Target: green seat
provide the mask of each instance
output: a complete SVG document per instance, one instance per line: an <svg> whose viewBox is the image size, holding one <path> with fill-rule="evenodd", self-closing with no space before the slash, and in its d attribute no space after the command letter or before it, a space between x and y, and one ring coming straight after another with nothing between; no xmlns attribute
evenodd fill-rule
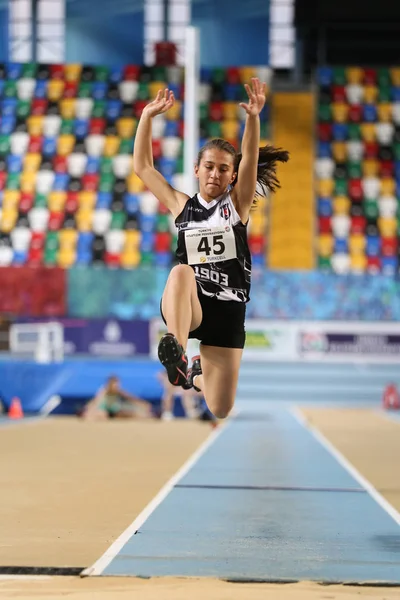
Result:
<svg viewBox="0 0 400 600"><path fill-rule="evenodd" d="M399 199L397 199L398 205L397 203L396 217L400 225L400 203Z"/></svg>
<svg viewBox="0 0 400 600"><path fill-rule="evenodd" d="M43 260L45 265L56 265L57 263L57 249L49 249L45 248L44 256Z"/></svg>
<svg viewBox="0 0 400 600"><path fill-rule="evenodd" d="M199 104L199 117L200 121L205 121L208 119L209 115L209 109L208 104L203 102Z"/></svg>
<svg viewBox="0 0 400 600"><path fill-rule="evenodd" d="M157 217L156 230L159 232L168 232L169 230L169 215L163 214L158 214Z"/></svg>
<svg viewBox="0 0 400 600"><path fill-rule="evenodd" d="M363 206L364 208L364 213L366 218L369 219L377 219L379 216L379 208L377 200L371 199L366 199Z"/></svg>
<svg viewBox="0 0 400 600"><path fill-rule="evenodd" d="M330 122L332 119L332 112L331 105L329 104L320 104L318 107L318 120L321 122Z"/></svg>
<svg viewBox="0 0 400 600"><path fill-rule="evenodd" d="M92 117L96 118L100 118L104 116L106 111L106 101L104 100L95 100L93 106L92 113Z"/></svg>
<svg viewBox="0 0 400 600"><path fill-rule="evenodd" d="M391 83L391 78L390 74L389 69L385 68L381 68L379 69L378 70L377 76L378 86L381 87L390 87Z"/></svg>
<svg viewBox="0 0 400 600"><path fill-rule="evenodd" d="M31 101L27 100L18 100L16 114L17 112L17 117L21 119L25 119L30 115L31 107Z"/></svg>
<svg viewBox="0 0 400 600"><path fill-rule="evenodd" d="M79 98L90 98L92 95L92 84L91 82L87 82L81 81L79 84L77 96Z"/></svg>
<svg viewBox="0 0 400 600"><path fill-rule="evenodd" d="M55 231L49 231L51 232L47 232L46 236L45 245L45 251L48 252L54 251L58 249L59 245L59 232Z"/></svg>
<svg viewBox="0 0 400 600"><path fill-rule="evenodd" d="M268 122L264 121L261 121L260 124L260 135L261 139L269 138L268 137L269 129Z"/></svg>
<svg viewBox="0 0 400 600"><path fill-rule="evenodd" d="M318 269L327 270L331 270L331 259L330 257L318 256Z"/></svg>
<svg viewBox="0 0 400 600"><path fill-rule="evenodd" d="M111 174L113 173L113 162L111 157L102 157L100 163L100 172L101 176Z"/></svg>
<svg viewBox="0 0 400 600"><path fill-rule="evenodd" d="M116 211L112 213L110 228L111 229L116 229L120 230L124 229L126 220L126 213L123 211Z"/></svg>
<svg viewBox="0 0 400 600"><path fill-rule="evenodd" d="M30 63L26 63L22 65L22 73L21 77L26 78L31 78L35 79L36 77L37 68L37 64L32 62Z"/></svg>
<svg viewBox="0 0 400 600"><path fill-rule="evenodd" d="M209 121L207 125L207 133L210 138L218 138L222 137L221 123L219 122L213 121Z"/></svg>
<svg viewBox="0 0 400 600"><path fill-rule="evenodd" d="M99 187L99 191L102 192L112 192L115 179L113 173L102 173L100 177Z"/></svg>
<svg viewBox="0 0 400 600"><path fill-rule="evenodd" d="M96 66L95 69L95 80L101 82L106 82L108 79L109 75L109 71L108 67L104 66Z"/></svg>
<svg viewBox="0 0 400 600"><path fill-rule="evenodd" d="M362 139L360 124L356 123L350 123L348 127L348 132L349 140L357 141Z"/></svg>
<svg viewBox="0 0 400 600"><path fill-rule="evenodd" d="M141 82L143 81L139 82L139 83L137 95L137 99L142 100L147 100L151 97L150 96L149 86L147 82Z"/></svg>
<svg viewBox="0 0 400 600"><path fill-rule="evenodd" d="M214 85L221 85L225 83L226 77L226 71L224 68L216 67L212 69L211 80Z"/></svg>
<svg viewBox="0 0 400 600"><path fill-rule="evenodd" d="M4 97L10 98L12 97L16 97L17 95L17 90L16 81L14 80L7 80L4 87L3 92Z"/></svg>
<svg viewBox="0 0 400 600"><path fill-rule="evenodd" d="M361 162L360 162L353 161L348 163L348 174L350 179L354 179L361 178L362 176L362 167Z"/></svg>
<svg viewBox="0 0 400 600"><path fill-rule="evenodd" d="M393 150L395 157L396 160L400 160L400 142L394 142L393 146Z"/></svg>
<svg viewBox="0 0 400 600"><path fill-rule="evenodd" d="M161 81L159 82L167 81L167 76L168 78L166 67L162 66L154 66L151 71L151 80L154 81Z"/></svg>
<svg viewBox="0 0 400 600"><path fill-rule="evenodd" d="M389 86L383 86L379 88L378 95L378 102L391 102L391 87Z"/></svg>
<svg viewBox="0 0 400 600"><path fill-rule="evenodd" d="M43 208L47 208L48 204L47 200L47 196L44 194L36 193L34 202L34 206L36 207Z"/></svg>
<svg viewBox="0 0 400 600"><path fill-rule="evenodd" d="M126 139L121 139L121 141L118 153L121 154L126 154L131 155L133 152L134 142L134 138L124 138Z"/></svg>
<svg viewBox="0 0 400 600"><path fill-rule="evenodd" d="M336 85L346 85L347 83L346 73L345 68L341 67L337 67L333 69L333 83Z"/></svg>
<svg viewBox="0 0 400 600"><path fill-rule="evenodd" d="M20 187L20 183L21 173L8 173L5 189L12 190L18 190Z"/></svg>
<svg viewBox="0 0 400 600"><path fill-rule="evenodd" d="M176 173L183 173L184 171L184 160L183 156L179 156L177 159L176 164Z"/></svg>
<svg viewBox="0 0 400 600"><path fill-rule="evenodd" d="M336 196L347 195L348 186L348 182L347 179L335 179L334 186L334 195Z"/></svg>
<svg viewBox="0 0 400 600"><path fill-rule="evenodd" d="M153 252L143 252L141 256L141 265L148 266L152 266L154 263L155 257Z"/></svg>
<svg viewBox="0 0 400 600"><path fill-rule="evenodd" d="M10 139L9 135L0 135L0 156L2 156L7 155L10 151Z"/></svg>
<svg viewBox="0 0 400 600"><path fill-rule="evenodd" d="M67 134L73 134L74 132L74 120L72 119L62 119L60 130L60 134L66 135Z"/></svg>

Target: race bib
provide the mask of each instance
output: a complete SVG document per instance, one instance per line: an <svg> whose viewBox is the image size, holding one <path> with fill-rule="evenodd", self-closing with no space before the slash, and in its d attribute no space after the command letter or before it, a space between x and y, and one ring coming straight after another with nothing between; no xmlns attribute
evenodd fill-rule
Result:
<svg viewBox="0 0 400 600"><path fill-rule="evenodd" d="M188 264L193 265L198 264L215 263L232 259L237 258L235 238L233 230L231 226L195 229L185 231L185 241L188 259Z"/></svg>

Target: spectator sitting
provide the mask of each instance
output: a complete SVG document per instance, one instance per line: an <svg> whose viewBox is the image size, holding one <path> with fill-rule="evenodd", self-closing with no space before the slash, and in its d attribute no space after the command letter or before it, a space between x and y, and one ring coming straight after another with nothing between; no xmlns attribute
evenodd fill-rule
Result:
<svg viewBox="0 0 400 600"><path fill-rule="evenodd" d="M110 418L149 418L153 417L150 403L135 396L123 390L120 386L120 381L118 377L113 375L109 377L105 385L101 387L94 398L85 406L81 416L87 420L104 420Z"/></svg>

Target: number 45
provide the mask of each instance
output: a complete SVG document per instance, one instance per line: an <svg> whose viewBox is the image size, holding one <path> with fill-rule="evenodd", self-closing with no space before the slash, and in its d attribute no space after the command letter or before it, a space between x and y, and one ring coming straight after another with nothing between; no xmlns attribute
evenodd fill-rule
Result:
<svg viewBox="0 0 400 600"><path fill-rule="evenodd" d="M221 240L223 239L223 235L214 235L212 238L212 248L209 243L209 238L206 236L202 237L197 248L197 252L204 252L208 257L212 253L215 255L220 255L224 253L225 249L225 244Z"/></svg>

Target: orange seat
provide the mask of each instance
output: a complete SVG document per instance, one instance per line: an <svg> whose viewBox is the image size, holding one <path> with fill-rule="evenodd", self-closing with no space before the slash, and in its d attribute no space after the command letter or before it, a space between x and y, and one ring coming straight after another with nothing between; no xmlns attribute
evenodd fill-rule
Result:
<svg viewBox="0 0 400 600"><path fill-rule="evenodd" d="M348 118L349 109L349 105L343 102L336 102L332 103L332 109L333 119L334 121L339 123L343 123L347 122Z"/></svg>
<svg viewBox="0 0 400 600"><path fill-rule="evenodd" d="M133 118L121 118L116 121L116 126L118 135L122 138L130 138L134 136L136 128L137 121Z"/></svg>
<svg viewBox="0 0 400 600"><path fill-rule="evenodd" d="M221 122L221 126L222 136L225 139L230 139L235 138L238 136L239 130L239 122L236 120L226 120Z"/></svg>
<svg viewBox="0 0 400 600"><path fill-rule="evenodd" d="M350 255L350 266L352 271L357 272L364 272L366 268L367 264L367 257L362 253L356 253Z"/></svg>
<svg viewBox="0 0 400 600"><path fill-rule="evenodd" d="M177 121L181 119L182 117L182 102L179 100L175 100L175 102L173 106L165 113L165 118L168 120L173 121Z"/></svg>
<svg viewBox="0 0 400 600"><path fill-rule="evenodd" d="M27 172L37 172L41 164L42 157L40 153L27 153L24 158L24 171Z"/></svg>
<svg viewBox="0 0 400 600"><path fill-rule="evenodd" d="M17 210L20 201L21 195L20 190L10 190L6 189L3 193L2 210Z"/></svg>
<svg viewBox="0 0 400 600"><path fill-rule="evenodd" d="M1 232L6 233L10 233L15 226L18 216L18 211L15 209L7 209L6 211L4 208L1 214L0 228Z"/></svg>
<svg viewBox="0 0 400 600"><path fill-rule="evenodd" d="M332 150L333 156L337 163L338 162L345 162L347 159L347 150L346 143L344 142L333 142L332 145Z"/></svg>
<svg viewBox="0 0 400 600"><path fill-rule="evenodd" d="M128 177L126 181L127 183L127 188L129 193L139 193L143 191L144 191L145 187L143 182L133 170Z"/></svg>
<svg viewBox="0 0 400 600"><path fill-rule="evenodd" d="M390 178L382 178L381 181L381 195L395 195L396 187L396 183L394 179Z"/></svg>
<svg viewBox="0 0 400 600"><path fill-rule="evenodd" d="M349 245L350 251L353 255L357 254L364 253L366 244L366 239L364 235L362 234L351 234L349 240Z"/></svg>
<svg viewBox="0 0 400 600"><path fill-rule="evenodd" d="M35 172L23 172L21 176L20 187L21 191L24 192L32 192L35 190L36 178L37 173Z"/></svg>
<svg viewBox="0 0 400 600"><path fill-rule="evenodd" d="M372 85L366 85L364 89L364 102L368 104L376 104L376 102L378 94L378 89L376 86Z"/></svg>
<svg viewBox="0 0 400 600"><path fill-rule="evenodd" d="M26 121L29 134L32 136L38 136L42 135L43 129L44 117L42 116L29 116Z"/></svg>
<svg viewBox="0 0 400 600"><path fill-rule="evenodd" d="M67 192L63 191L50 191L48 198L48 207L51 212L62 212L64 209L67 197Z"/></svg>
<svg viewBox="0 0 400 600"><path fill-rule="evenodd" d="M116 155L119 149L120 145L120 141L121 141L119 137L115 135L110 135L105 137L105 142L103 151L103 155L106 157L111 157Z"/></svg>
<svg viewBox="0 0 400 600"><path fill-rule="evenodd" d="M77 226L78 231L85 232L91 231L92 227L93 215L93 210L85 208L79 208L75 214Z"/></svg>
<svg viewBox="0 0 400 600"><path fill-rule="evenodd" d="M231 101L227 102L223 102L222 106L223 116L224 120L237 120L238 118L238 106L236 102L232 102Z"/></svg>
<svg viewBox="0 0 400 600"><path fill-rule="evenodd" d="M379 103L377 106L378 116L380 121L385 122L391 122L392 120L392 104L388 102L384 102L386 103Z"/></svg>
<svg viewBox="0 0 400 600"><path fill-rule="evenodd" d="M71 134L63 134L58 137L57 143L57 151L58 155L62 156L66 156L70 154L73 150L75 143L75 136Z"/></svg>
<svg viewBox="0 0 400 600"><path fill-rule="evenodd" d="M78 63L74 64L66 64L64 70L64 74L65 80L71 82L75 82L79 80L81 75L82 65Z"/></svg>
<svg viewBox="0 0 400 600"><path fill-rule="evenodd" d="M76 99L74 98L62 98L59 103L61 115L63 119L71 119L75 118L76 110Z"/></svg>
<svg viewBox="0 0 400 600"><path fill-rule="evenodd" d="M59 233L59 241L60 249L69 249L74 250L76 247L78 233L76 229L62 229Z"/></svg>
<svg viewBox="0 0 400 600"><path fill-rule="evenodd" d="M164 90L167 86L166 82L160 81L151 81L148 86L149 90L150 98L153 99L155 98L159 90Z"/></svg>
<svg viewBox="0 0 400 600"><path fill-rule="evenodd" d="M392 68L391 67L390 72L392 83L395 86L400 86L400 68L398 67L394 68Z"/></svg>
<svg viewBox="0 0 400 600"><path fill-rule="evenodd" d="M348 83L355 84L359 84L362 82L364 73L362 69L357 67L350 67L346 69L346 76Z"/></svg>
<svg viewBox="0 0 400 600"><path fill-rule="evenodd" d="M370 142L375 141L376 137L376 128L374 123L362 123L361 126L361 131L362 137L365 141Z"/></svg>
<svg viewBox="0 0 400 600"><path fill-rule="evenodd" d="M256 77L257 75L256 71L256 67L250 66L242 66L244 67L239 67L239 74L242 84L246 84L244 83L250 84L251 78Z"/></svg>
<svg viewBox="0 0 400 600"><path fill-rule="evenodd" d="M140 243L141 239L141 232L137 230L126 230L125 235L124 250L132 249L136 248L135 249L139 248Z"/></svg>
<svg viewBox="0 0 400 600"><path fill-rule="evenodd" d="M317 241L318 252L320 256L327 257L331 256L333 251L333 244L334 246L333 236L329 234L322 234L318 236Z"/></svg>
<svg viewBox="0 0 400 600"><path fill-rule="evenodd" d="M322 179L317 181L316 186L317 184L317 189L318 195L326 197L328 197L332 195L334 188L334 183L333 179Z"/></svg>
<svg viewBox="0 0 400 600"><path fill-rule="evenodd" d="M334 214L343 214L347 215L349 214L350 204L350 199L346 196L341 195L343 196L338 196L334 197L333 202L333 208Z"/></svg>
<svg viewBox="0 0 400 600"><path fill-rule="evenodd" d="M137 250L126 249L121 253L120 258L120 263L123 268L136 268L140 264L141 256L140 252Z"/></svg>
<svg viewBox="0 0 400 600"><path fill-rule="evenodd" d="M76 260L76 253L74 249L68 248L60 248L57 254L57 263L59 267L67 269L73 266Z"/></svg>
<svg viewBox="0 0 400 600"><path fill-rule="evenodd" d="M375 159L366 159L362 162L362 166L364 177L376 176L378 174L379 168L379 162Z"/></svg>
<svg viewBox="0 0 400 600"><path fill-rule="evenodd" d="M397 219L394 217L378 217L378 225L380 233L382 237L388 237L388 238L396 236L397 223Z"/></svg>
<svg viewBox="0 0 400 600"><path fill-rule="evenodd" d="M95 206L97 198L97 193L93 191L89 191L83 190L85 191L80 191L78 194L78 205L80 208L89 209L93 209Z"/></svg>
<svg viewBox="0 0 400 600"><path fill-rule="evenodd" d="M54 79L48 82L47 91L47 96L51 102L58 102L62 96L64 91L65 84L64 80Z"/></svg>

